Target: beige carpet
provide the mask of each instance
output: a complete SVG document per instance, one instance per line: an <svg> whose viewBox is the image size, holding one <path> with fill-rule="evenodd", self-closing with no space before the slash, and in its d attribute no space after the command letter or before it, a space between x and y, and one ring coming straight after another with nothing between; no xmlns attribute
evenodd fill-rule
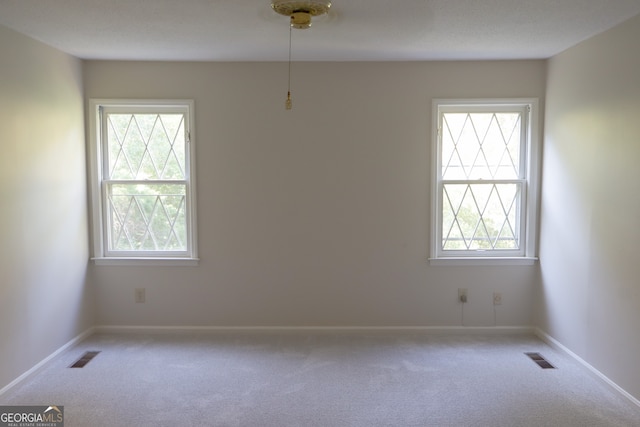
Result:
<svg viewBox="0 0 640 427"><path fill-rule="evenodd" d="M37 373L0 397L0 405L64 405L66 427L135 426L504 426L552 426L565 427L640 426L640 408L617 393L572 359L530 335L444 336L402 333L282 333L122 334L97 334L55 358ZM524 352L538 352L558 369L541 369ZM68 368L72 363L91 350L101 352L83 368Z"/></svg>

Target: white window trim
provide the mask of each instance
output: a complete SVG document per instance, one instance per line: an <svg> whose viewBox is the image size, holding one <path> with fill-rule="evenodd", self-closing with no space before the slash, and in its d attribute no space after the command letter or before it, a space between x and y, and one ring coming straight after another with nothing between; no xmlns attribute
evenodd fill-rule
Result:
<svg viewBox="0 0 640 427"><path fill-rule="evenodd" d="M92 231L92 261L97 265L139 265L190 266L197 265L199 261L197 249L196 190L195 163L196 159L195 148L194 101L185 99L160 100L150 99L90 99L88 108L89 128L89 145L88 149L89 159L90 191ZM133 253L129 256L107 256L104 225L104 211L102 191L102 167L101 126L100 110L102 106L109 107L128 107L132 108L153 106L186 108L188 112L189 122L187 123L189 135L188 150L189 162L187 174L187 182L188 246L186 255L149 257L147 253L137 255Z"/></svg>
<svg viewBox="0 0 640 427"><path fill-rule="evenodd" d="M539 107L537 98L503 98L495 99L488 98L484 99L432 99L432 160L430 164L432 169L431 178L431 237L430 241L431 256L427 259L431 265L532 265L536 262L537 224L539 197L539 170L540 166L539 139ZM440 106L448 107L455 106L466 107L481 105L529 105L529 111L527 131L527 162L525 166L526 186L524 229L524 235L525 241L523 254L519 256L502 256L498 254L490 256L482 256L482 252L461 256L447 256L442 254L440 248L442 239L441 234L441 216L439 200L443 197L440 193L440 175L441 165L439 139L439 118Z"/></svg>

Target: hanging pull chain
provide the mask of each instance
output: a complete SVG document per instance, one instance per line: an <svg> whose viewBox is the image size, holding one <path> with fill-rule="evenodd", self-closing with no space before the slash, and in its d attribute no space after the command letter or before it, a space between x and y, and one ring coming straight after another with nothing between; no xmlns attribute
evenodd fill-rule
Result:
<svg viewBox="0 0 640 427"><path fill-rule="evenodd" d="M285 102L285 106L286 110L291 110L292 108L291 91L290 92L291 80L291 55L292 25L290 24L289 44L288 63L288 89L287 98ZM293 16L292 15L291 20L293 20Z"/></svg>

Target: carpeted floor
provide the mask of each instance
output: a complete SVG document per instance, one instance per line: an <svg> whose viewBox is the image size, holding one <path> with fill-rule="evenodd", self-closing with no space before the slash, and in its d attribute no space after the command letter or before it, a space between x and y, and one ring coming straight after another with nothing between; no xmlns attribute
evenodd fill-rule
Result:
<svg viewBox="0 0 640 427"><path fill-rule="evenodd" d="M506 426L552 426L565 427L640 426L640 408L617 393L572 359L531 335L433 335L414 333L346 333L267 332L259 333L96 334L50 361L44 368L0 397L0 405L64 405L66 427L139 426L323 426ZM558 369L541 369L524 352L538 352ZM82 369L68 367L85 353L93 350L101 352Z"/></svg>

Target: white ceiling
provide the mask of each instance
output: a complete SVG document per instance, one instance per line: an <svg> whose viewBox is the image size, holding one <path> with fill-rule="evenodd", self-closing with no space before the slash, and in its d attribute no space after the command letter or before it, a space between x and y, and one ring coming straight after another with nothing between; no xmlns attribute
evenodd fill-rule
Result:
<svg viewBox="0 0 640 427"><path fill-rule="evenodd" d="M504 59L547 58L640 13L640 0L334 0L330 15L316 18L310 30L293 30L293 59L307 61L362 61ZM281 61L287 59L288 37L288 18L271 11L270 0L0 0L0 24L83 59L201 61Z"/></svg>

